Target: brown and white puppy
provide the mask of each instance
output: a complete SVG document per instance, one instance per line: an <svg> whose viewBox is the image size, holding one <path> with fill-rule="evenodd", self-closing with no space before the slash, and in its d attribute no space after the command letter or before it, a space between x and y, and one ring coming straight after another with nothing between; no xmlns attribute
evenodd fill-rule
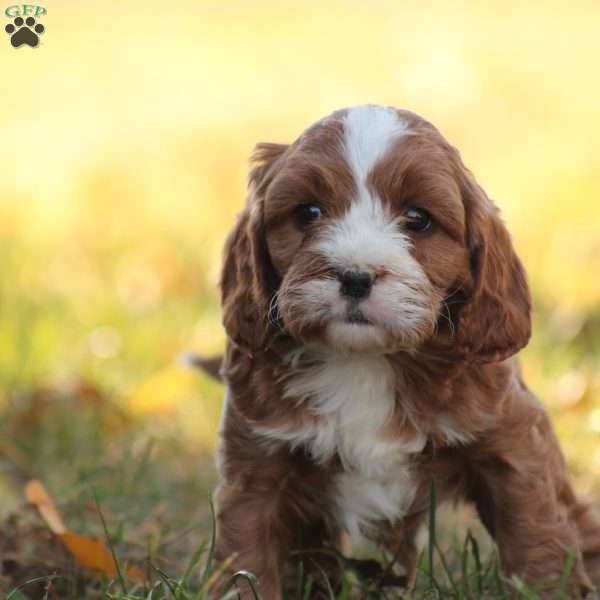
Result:
<svg viewBox="0 0 600 600"><path fill-rule="evenodd" d="M557 590L568 552L577 553L569 585L571 598L594 590L585 564L600 554L600 525L590 508L574 496L555 434L543 408L522 382L514 354L527 344L530 334L530 298L525 273L496 209L461 161L459 154L430 123L410 112L372 105L338 111L311 126L291 145L259 144L255 152L246 206L226 244L221 289L228 343L222 371L227 387L219 455L220 484L216 495L218 559L230 561L231 571L246 569L257 574L263 599L278 599L283 581L295 581L294 568L309 549L320 567L331 568L318 548L338 545L342 531L374 539L403 560L410 582L415 574L415 534L427 513L432 482L439 500L463 498L475 505L482 521L499 546L505 572L519 575L547 597Z"/></svg>

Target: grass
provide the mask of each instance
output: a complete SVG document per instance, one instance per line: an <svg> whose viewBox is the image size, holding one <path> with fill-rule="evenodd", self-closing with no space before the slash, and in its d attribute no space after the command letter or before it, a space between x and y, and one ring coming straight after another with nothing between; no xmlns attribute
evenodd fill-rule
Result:
<svg viewBox="0 0 600 600"><path fill-rule="evenodd" d="M16 490L30 477L43 478L71 531L104 539L120 567L113 579L95 575L79 565L48 530L37 513L22 500L16 500L17 509L1 523L0 552L3 574L0 578L0 593L15 600L103 598L107 600L159 599L200 600L206 597L207 587L223 566L213 562L215 532L210 493L216 479L210 454L200 448L192 449L177 436L157 436L150 423L131 419L108 398L90 400L91 390L50 395L44 411L33 397L22 397L10 421L2 424L13 432L14 447L6 447L7 436L2 436L2 453L13 457L10 477ZM428 527L423 531L416 586L412 593L383 583L396 583L393 557L384 557L371 547L356 547L354 559L337 554L346 574L341 586L335 592L324 575L315 581L304 575L302 556L298 556L299 572L296 592L286 597L296 599L311 598L316 588L328 591L330 599L443 598L466 600L489 598L537 598L534 592L515 579L507 579L501 572L496 548L476 520L466 509L436 508L435 490L432 486ZM135 564L144 571L146 581L128 580L127 567ZM255 585L253 574L241 572L231 579L231 598L235 598L235 580L243 578ZM373 574L372 558L382 560L383 570ZM28 436L14 435L27 427ZM566 575L573 562L565 564Z"/></svg>
<svg viewBox="0 0 600 600"><path fill-rule="evenodd" d="M491 599L506 600L517 598L534 600L538 597L535 592L517 579L507 579L501 572L496 548L491 545L486 557L482 558L479 543L469 530L462 544L455 543L443 552L435 533L435 508L431 508L427 546L420 554L415 588L409 592L385 583L381 577L365 577L356 568L355 561L338 554L341 562L350 565L336 593L323 570L321 579L316 581L303 575L303 563L299 562L298 584L295 593L283 594L286 600L311 598L317 587L333 600L403 598L407 600L447 598L457 600ZM215 531L213 526L210 539L200 542L178 575L168 568L158 566L156 557L145 557L148 581L142 584L126 580L123 568L119 568L118 576L110 580L87 580L75 571L30 578L6 592L6 600L28 600L39 597L73 599L85 597L100 597L110 600L152 599L157 600L203 600L211 583L221 573L224 565L214 564ZM236 583L243 578L250 586L256 599L260 599L258 582L252 573L240 571L229 578L225 585L223 600L237 598ZM566 583L573 564L572 556L565 566L561 591L555 596L556 600L567 600ZM115 544L101 516L107 540L112 550ZM394 564L385 564L382 573L389 574ZM431 506L435 507L435 498L433 492ZM117 562L119 557L113 549Z"/></svg>

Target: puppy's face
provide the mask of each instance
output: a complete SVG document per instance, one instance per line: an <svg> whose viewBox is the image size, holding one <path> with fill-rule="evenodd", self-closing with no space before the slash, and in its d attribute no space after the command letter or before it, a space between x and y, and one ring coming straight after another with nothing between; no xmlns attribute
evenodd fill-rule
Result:
<svg viewBox="0 0 600 600"><path fill-rule="evenodd" d="M472 361L487 362L508 357L528 342L530 330L530 299L524 272L496 209L461 162L459 155L430 123L411 113L378 106L364 106L336 112L312 126L291 145L262 144L257 147L247 206L227 242L221 283L225 326L232 341L251 352L270 346L281 331L302 343L316 343L341 351L373 351L387 353L416 349L434 338L440 348Z"/></svg>
<svg viewBox="0 0 600 600"><path fill-rule="evenodd" d="M312 126L281 158L276 174L264 194L264 228L270 260L282 281L274 301L285 330L302 341L315 341L343 351L375 350L385 352L415 348L432 335L447 309L443 303L456 285L469 280L469 257L465 234L465 208L442 137L415 116L388 108L364 106L336 114Z"/></svg>

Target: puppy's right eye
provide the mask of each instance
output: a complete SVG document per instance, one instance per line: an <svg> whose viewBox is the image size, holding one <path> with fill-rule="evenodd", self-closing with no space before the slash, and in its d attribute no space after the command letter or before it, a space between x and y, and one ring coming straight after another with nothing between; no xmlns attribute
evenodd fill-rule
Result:
<svg viewBox="0 0 600 600"><path fill-rule="evenodd" d="M312 203L306 203L298 206L295 210L294 214L296 222L301 228L309 225L319 219L322 214L321 208L317 205Z"/></svg>

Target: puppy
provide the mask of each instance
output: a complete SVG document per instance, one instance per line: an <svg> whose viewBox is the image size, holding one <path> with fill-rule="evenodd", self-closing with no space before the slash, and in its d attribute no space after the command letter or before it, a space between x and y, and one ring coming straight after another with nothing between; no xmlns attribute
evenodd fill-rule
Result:
<svg viewBox="0 0 600 600"><path fill-rule="evenodd" d="M476 507L479 517L499 546L504 573L519 575L545 598L556 592L570 551L576 555L568 586L570 597L589 595L594 589L586 564L600 555L600 520L573 492L558 443L544 408L522 382L515 354L529 342L531 301L526 276L497 210L463 164L458 153L430 123L410 112L372 105L338 111L312 125L292 144L259 144L254 153L246 205L226 243L221 283L223 318L228 340L221 373L227 386L218 461L220 481L216 495L217 558L228 563L230 573L243 569L255 573L264 600L280 599L282 585L297 581L295 566L317 564L335 580L335 567L325 549L338 546L343 532L372 539L402 561L409 582L415 582L415 534L427 515L432 484L438 500L463 499ZM250 588L240 588L243 599L253 597Z"/></svg>

